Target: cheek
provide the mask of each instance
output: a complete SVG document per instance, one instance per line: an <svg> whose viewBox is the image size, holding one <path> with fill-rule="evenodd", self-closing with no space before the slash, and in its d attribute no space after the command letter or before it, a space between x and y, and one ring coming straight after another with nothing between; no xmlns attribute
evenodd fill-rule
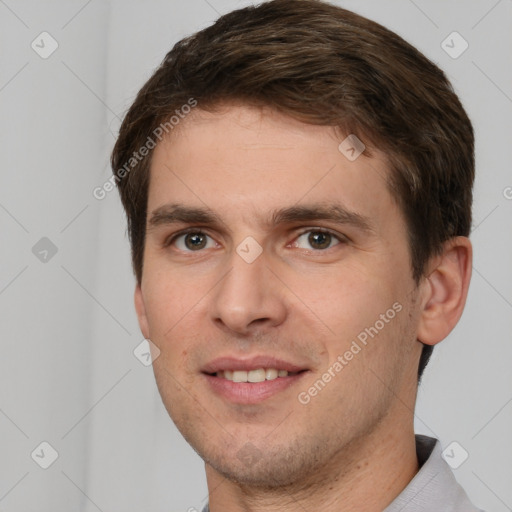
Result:
<svg viewBox="0 0 512 512"><path fill-rule="evenodd" d="M148 282L145 289L146 299L146 310L151 338L163 352L171 351L176 352L181 344L183 336L183 329L190 317L197 300L191 293L190 288L168 274L164 275L158 273Z"/></svg>
<svg viewBox="0 0 512 512"><path fill-rule="evenodd" d="M345 265L336 271L331 268L327 268L321 272L304 274L295 277L295 283L292 288L296 294L315 316L329 329L332 335L342 343L346 343L379 320L381 314L385 314L400 297L400 292L397 287L379 272L370 272L367 267L352 265Z"/></svg>
<svg viewBox="0 0 512 512"><path fill-rule="evenodd" d="M207 275L201 275L196 272L186 271L178 271L168 268L151 274L147 271L144 292L150 339L157 345L161 352L158 361L175 374L186 374L193 373L192 369L196 363L197 350L196 346L204 337L208 331L208 319L207 310L209 295L217 279L217 274ZM165 262L160 267L165 267Z"/></svg>
<svg viewBox="0 0 512 512"><path fill-rule="evenodd" d="M180 325L192 311L194 306L198 301L196 294L195 287L188 286L177 277L169 274L156 273L155 275L146 281L144 289L146 310L151 336L157 340L165 343L166 339L171 338L175 332L179 330Z"/></svg>

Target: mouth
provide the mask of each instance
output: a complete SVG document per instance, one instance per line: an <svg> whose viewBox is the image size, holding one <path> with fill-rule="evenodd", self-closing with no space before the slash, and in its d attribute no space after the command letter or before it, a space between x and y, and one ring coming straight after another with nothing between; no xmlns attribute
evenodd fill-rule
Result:
<svg viewBox="0 0 512 512"><path fill-rule="evenodd" d="M242 370L225 370L216 372L214 376L221 378L237 383L243 383L247 382L252 383L257 383L274 380L278 378L283 378L296 375L307 370L303 370L294 372L289 372L286 370L274 368L260 368L248 371Z"/></svg>
<svg viewBox="0 0 512 512"><path fill-rule="evenodd" d="M303 366L271 357L254 357L250 359L239 359L231 357L225 357L214 360L202 369L202 373L205 377L211 390L218 396L229 402L239 404L253 404L262 402L281 393L298 382L310 370Z"/></svg>

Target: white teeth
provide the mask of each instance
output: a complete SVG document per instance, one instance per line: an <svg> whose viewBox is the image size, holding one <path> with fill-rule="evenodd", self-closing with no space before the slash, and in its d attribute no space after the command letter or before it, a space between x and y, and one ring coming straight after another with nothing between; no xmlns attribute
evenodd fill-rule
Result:
<svg viewBox="0 0 512 512"><path fill-rule="evenodd" d="M248 376L247 371L233 371L233 382L247 382L247 378Z"/></svg>
<svg viewBox="0 0 512 512"><path fill-rule="evenodd" d="M266 372L265 376L266 380L273 380L277 378L278 376L278 370L271 368L270 368L266 370Z"/></svg>
<svg viewBox="0 0 512 512"><path fill-rule="evenodd" d="M248 382L252 382L252 383L265 381L266 375L265 369L261 368L262 369L252 370L248 372L247 377Z"/></svg>
<svg viewBox="0 0 512 512"><path fill-rule="evenodd" d="M266 380L273 380L279 377L287 377L290 373L285 370L280 370L273 368L264 369L263 368L248 371L238 370L225 370L216 372L216 376L228 380L238 383L243 383L247 382L254 383L264 382ZM296 372L291 373L293 376Z"/></svg>

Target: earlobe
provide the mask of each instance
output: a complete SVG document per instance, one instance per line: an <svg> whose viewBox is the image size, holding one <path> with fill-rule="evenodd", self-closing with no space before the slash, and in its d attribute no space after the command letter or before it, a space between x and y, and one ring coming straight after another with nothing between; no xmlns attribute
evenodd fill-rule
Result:
<svg viewBox="0 0 512 512"><path fill-rule="evenodd" d="M145 305L143 296L140 284L137 284L134 295L134 301L140 329L145 339L150 339L149 332L148 324Z"/></svg>
<svg viewBox="0 0 512 512"><path fill-rule="evenodd" d="M472 269L472 246L470 240L466 237L456 237L445 242L443 252L432 260L432 266L429 270L429 274L424 278L423 289L423 302L418 330L417 339L425 344L434 345L443 340L453 329L461 317L466 301Z"/></svg>

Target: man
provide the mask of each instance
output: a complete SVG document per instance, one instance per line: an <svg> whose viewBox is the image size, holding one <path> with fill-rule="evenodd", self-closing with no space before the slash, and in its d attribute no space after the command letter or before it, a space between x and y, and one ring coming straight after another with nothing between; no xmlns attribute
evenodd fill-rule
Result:
<svg viewBox="0 0 512 512"><path fill-rule="evenodd" d="M442 459L438 440L414 434L413 415L418 384L432 350L454 328L463 311L471 273L472 251L469 239L474 163L472 125L442 71L397 35L353 13L316 0L276 0L229 13L204 30L177 43L139 93L124 120L112 157L112 166L127 216L136 280L135 303L141 331L151 343L156 381L165 407L184 437L205 461L210 512L314 510L333 511L476 511Z"/></svg>

